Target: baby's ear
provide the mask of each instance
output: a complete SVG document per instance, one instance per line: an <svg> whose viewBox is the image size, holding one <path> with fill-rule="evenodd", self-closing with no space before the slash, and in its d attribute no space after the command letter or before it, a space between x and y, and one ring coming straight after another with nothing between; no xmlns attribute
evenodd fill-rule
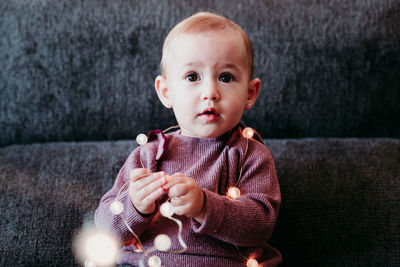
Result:
<svg viewBox="0 0 400 267"><path fill-rule="evenodd" d="M248 95L247 102L245 107L247 110L251 108L254 104L258 96L259 90L260 92L261 83L260 79L256 78L249 82L248 89Z"/></svg>
<svg viewBox="0 0 400 267"><path fill-rule="evenodd" d="M166 108L170 108L172 107L171 103L170 96L167 84L167 81L165 77L161 75L160 75L156 77L155 82L155 87L158 97L162 103Z"/></svg>

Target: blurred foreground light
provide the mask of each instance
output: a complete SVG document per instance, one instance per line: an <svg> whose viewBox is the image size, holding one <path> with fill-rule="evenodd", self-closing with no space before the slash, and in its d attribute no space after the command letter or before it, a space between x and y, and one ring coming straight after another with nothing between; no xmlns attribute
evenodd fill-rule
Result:
<svg viewBox="0 0 400 267"><path fill-rule="evenodd" d="M160 267L161 265L161 259L157 256L151 256L148 261L148 265L151 267Z"/></svg>
<svg viewBox="0 0 400 267"><path fill-rule="evenodd" d="M258 267L259 265L257 260L253 259L249 259L246 264L247 267Z"/></svg>
<svg viewBox="0 0 400 267"><path fill-rule="evenodd" d="M84 267L96 267L96 264L93 262L89 260L85 260L84 265Z"/></svg>
<svg viewBox="0 0 400 267"><path fill-rule="evenodd" d="M103 266L115 266L117 258L119 252L120 244L116 238L105 232L98 229L93 226L87 226L81 229L75 237L73 245L75 255L79 262L86 267Z"/></svg>

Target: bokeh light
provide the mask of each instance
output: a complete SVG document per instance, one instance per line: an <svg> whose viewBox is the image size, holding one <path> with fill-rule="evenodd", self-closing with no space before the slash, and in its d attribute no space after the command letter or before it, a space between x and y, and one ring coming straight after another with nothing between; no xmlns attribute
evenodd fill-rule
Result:
<svg viewBox="0 0 400 267"><path fill-rule="evenodd" d="M147 143L148 139L146 135L142 133L138 135L137 134L136 141L139 145L143 145Z"/></svg>
<svg viewBox="0 0 400 267"><path fill-rule="evenodd" d="M109 234L96 228L96 227L92 225L90 226L84 226L78 233L75 237L73 243L74 253L76 257L80 263L87 267L98 266L115 266L116 261L119 253L120 244L116 238Z"/></svg>
<svg viewBox="0 0 400 267"><path fill-rule="evenodd" d="M165 217L171 217L174 213L174 206L169 202L167 201L163 203L160 207L160 213Z"/></svg>
<svg viewBox="0 0 400 267"><path fill-rule="evenodd" d="M160 234L155 238L154 243L154 245L157 250L162 251L166 251L170 249L172 242L169 236L164 234Z"/></svg>
<svg viewBox="0 0 400 267"><path fill-rule="evenodd" d="M115 215L118 215L122 213L124 209L123 205L120 201L116 200L115 200L111 203L110 208L111 212Z"/></svg>
<svg viewBox="0 0 400 267"><path fill-rule="evenodd" d="M149 267L160 267L161 265L161 259L157 256L151 256L148 261L148 263Z"/></svg>
<svg viewBox="0 0 400 267"><path fill-rule="evenodd" d="M249 259L246 264L247 267L258 267L259 265L257 260L253 259Z"/></svg>
<svg viewBox="0 0 400 267"><path fill-rule="evenodd" d="M247 128L244 128L242 133L244 137L249 139L253 137L254 134L254 130L251 128L249 127L245 127Z"/></svg>
<svg viewBox="0 0 400 267"><path fill-rule="evenodd" d="M227 193L230 198L235 199L240 196L241 192L240 191L237 187L232 187L228 189L228 193Z"/></svg>

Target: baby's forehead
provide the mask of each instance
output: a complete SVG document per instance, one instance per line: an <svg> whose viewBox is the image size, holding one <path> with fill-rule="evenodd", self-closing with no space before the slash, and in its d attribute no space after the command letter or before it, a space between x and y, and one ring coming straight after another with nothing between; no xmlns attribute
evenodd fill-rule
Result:
<svg viewBox="0 0 400 267"><path fill-rule="evenodd" d="M246 45L244 41L239 32L232 30L205 30L207 31L195 32L181 32L176 34L169 39L167 44L164 46L163 53L165 55L167 55L179 48L183 41L190 41L204 37L204 40L213 40L215 36L219 38L224 37L228 38L232 37L237 38L243 43L244 53L248 54L246 50Z"/></svg>
<svg viewBox="0 0 400 267"><path fill-rule="evenodd" d="M174 59L178 55L185 55L196 58L196 56L201 56L197 52L204 51L220 51L214 55L219 55L227 54L221 51L230 51L228 57L234 58L240 55L242 57L248 57L244 41L242 41L241 35L231 31L206 31L208 32L190 33L191 34L183 33L178 35L171 41L167 47L169 51L165 51L170 55L174 55ZM183 51L191 51L187 54L183 53Z"/></svg>

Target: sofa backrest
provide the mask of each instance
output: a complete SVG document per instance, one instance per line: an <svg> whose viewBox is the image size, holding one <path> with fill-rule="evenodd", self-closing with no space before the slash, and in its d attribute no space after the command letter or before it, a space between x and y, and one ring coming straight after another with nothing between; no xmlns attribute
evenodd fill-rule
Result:
<svg viewBox="0 0 400 267"><path fill-rule="evenodd" d="M210 10L231 18L246 30L253 42L255 54L255 75L262 80L262 89L255 107L244 115L243 121L258 130L264 138L311 137L400 137L400 61L399 2L395 0L356 1L350 0L307 1L303 0L243 1L156 1L58 0L16 0L0 2L0 145L31 142L132 139L140 132L176 125L172 112L159 103L153 87L154 79L159 72L162 42L168 32L178 21L200 10Z"/></svg>

